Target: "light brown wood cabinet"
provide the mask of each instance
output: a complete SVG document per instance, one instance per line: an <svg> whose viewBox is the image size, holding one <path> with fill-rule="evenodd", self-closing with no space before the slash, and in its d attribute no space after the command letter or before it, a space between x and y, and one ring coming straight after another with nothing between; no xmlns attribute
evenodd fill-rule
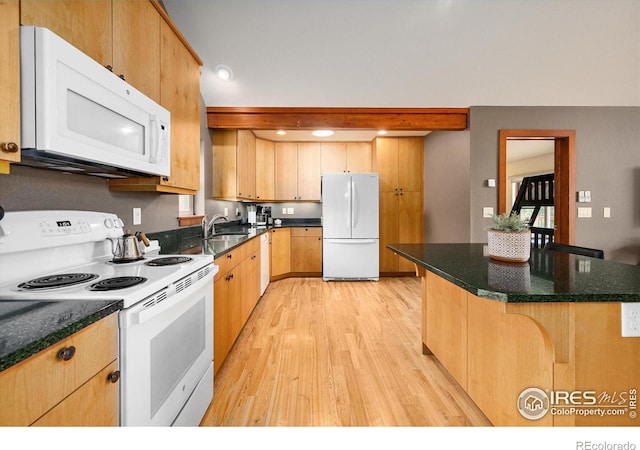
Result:
<svg viewBox="0 0 640 450"><path fill-rule="evenodd" d="M390 243L417 243L422 242L424 233L423 203L424 141L423 137L375 138L373 146L375 169L379 174L380 204L380 273L410 272L414 270L410 262L394 254L385 247Z"/></svg>
<svg viewBox="0 0 640 450"><path fill-rule="evenodd" d="M291 272L309 275L317 275L322 273L322 228L318 227L311 227L307 228L295 227L290 230L291 242Z"/></svg>
<svg viewBox="0 0 640 450"><path fill-rule="evenodd" d="M0 373L0 396L4 405L0 410L0 426L26 426L30 425L51 426L117 426L119 422L118 325L118 314L114 313ZM71 359L65 360L60 357L60 352L74 347L75 353Z"/></svg>
<svg viewBox="0 0 640 450"><path fill-rule="evenodd" d="M356 173L371 172L372 164L372 144L369 142L323 142L321 145L321 173L332 173L349 172Z"/></svg>
<svg viewBox="0 0 640 450"><path fill-rule="evenodd" d="M277 200L284 201L320 201L321 154L320 143L316 142L276 142L274 147L275 159L275 195Z"/></svg>
<svg viewBox="0 0 640 450"><path fill-rule="evenodd" d="M291 272L291 228L274 228L269 231L269 239L271 259L270 264L270 277L272 281L283 277L282 276Z"/></svg>
<svg viewBox="0 0 640 450"><path fill-rule="evenodd" d="M58 1L20 0L20 21L22 25L33 25L47 28L104 66L113 66L113 27L112 0L78 0ZM120 72L115 69L116 74L124 73Z"/></svg>
<svg viewBox="0 0 640 450"><path fill-rule="evenodd" d="M274 150L275 146L274 142L264 139L256 139L256 161L255 165L256 187L256 201L271 201L275 200L275 157Z"/></svg>
<svg viewBox="0 0 640 450"><path fill-rule="evenodd" d="M256 192L257 139L251 131L245 130L214 130L212 136L213 166L213 198L231 200L255 200Z"/></svg>
<svg viewBox="0 0 640 450"><path fill-rule="evenodd" d="M214 372L218 371L230 350L260 298L260 240L257 236L229 252L215 259L215 264L219 266L219 270L214 280Z"/></svg>
<svg viewBox="0 0 640 450"><path fill-rule="evenodd" d="M145 177L110 180L109 186L111 191L150 191L181 194L194 194L200 188L200 75L199 68L202 62L188 45L183 37L175 28L167 16L160 24L160 81L160 104L171 112L171 173L169 177Z"/></svg>
<svg viewBox="0 0 640 450"><path fill-rule="evenodd" d="M4 64L0 74L0 115L0 162L0 174L6 174L10 172L9 162L20 162L20 71L19 48L19 0L9 0L0 2L0 60Z"/></svg>

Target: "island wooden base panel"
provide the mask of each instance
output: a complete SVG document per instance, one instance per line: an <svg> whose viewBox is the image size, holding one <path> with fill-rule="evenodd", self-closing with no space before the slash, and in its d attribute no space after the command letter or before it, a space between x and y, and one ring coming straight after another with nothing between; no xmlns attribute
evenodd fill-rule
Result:
<svg viewBox="0 0 640 450"><path fill-rule="evenodd" d="M214 399L202 422L202 426L427 426L489 425L491 424L434 356L424 356L420 336L420 281L416 278L383 278L378 282L325 282L317 278L286 279L271 283L215 378Z"/></svg>
<svg viewBox="0 0 640 450"><path fill-rule="evenodd" d="M423 353L432 351L495 426L640 426L640 420L631 412L638 409L637 399L634 407L631 396L640 386L640 338L621 338L621 320L620 303L595 303L587 302L565 303L507 303L476 297L459 287L428 271L418 271L422 279L422 321ZM568 392L573 398L554 402L567 414L547 414L535 421L522 417L517 408L517 401L522 391L533 386L549 394ZM600 407L604 415L571 413L566 407L584 411ZM618 404L623 415L610 414ZM596 397L595 403L583 393Z"/></svg>

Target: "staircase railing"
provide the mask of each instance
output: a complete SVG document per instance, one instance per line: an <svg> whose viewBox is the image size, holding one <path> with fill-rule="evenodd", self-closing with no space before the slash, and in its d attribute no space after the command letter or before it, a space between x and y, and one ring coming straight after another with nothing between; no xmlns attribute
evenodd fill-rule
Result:
<svg viewBox="0 0 640 450"><path fill-rule="evenodd" d="M554 206L554 173L541 175L526 177L523 180L513 205L511 213L520 214L522 207L533 207L533 212L529 220L529 224L532 234L531 244L533 248L542 248L547 243L553 241L554 228L533 227L541 207Z"/></svg>

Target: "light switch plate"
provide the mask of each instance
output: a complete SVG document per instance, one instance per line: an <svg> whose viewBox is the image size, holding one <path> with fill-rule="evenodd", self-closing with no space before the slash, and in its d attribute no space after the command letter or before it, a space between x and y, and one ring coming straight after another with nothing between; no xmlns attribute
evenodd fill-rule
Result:
<svg viewBox="0 0 640 450"><path fill-rule="evenodd" d="M133 208L133 221L132 219L133 225L141 225L141 208Z"/></svg>
<svg viewBox="0 0 640 450"><path fill-rule="evenodd" d="M611 216L611 212L610 207L604 207L603 212L604 219L605 218L610 218Z"/></svg>
<svg viewBox="0 0 640 450"><path fill-rule="evenodd" d="M294 214L294 208L287 208L287 214Z"/></svg>
<svg viewBox="0 0 640 450"><path fill-rule="evenodd" d="M591 207L579 207L578 210L578 217L581 218L590 218L592 217L591 212L592 211Z"/></svg>
<svg viewBox="0 0 640 450"><path fill-rule="evenodd" d="M494 211L493 207L483 207L483 217L486 218L490 218L494 215Z"/></svg>
<svg viewBox="0 0 640 450"><path fill-rule="evenodd" d="M621 333L622 337L640 337L640 303L621 303Z"/></svg>

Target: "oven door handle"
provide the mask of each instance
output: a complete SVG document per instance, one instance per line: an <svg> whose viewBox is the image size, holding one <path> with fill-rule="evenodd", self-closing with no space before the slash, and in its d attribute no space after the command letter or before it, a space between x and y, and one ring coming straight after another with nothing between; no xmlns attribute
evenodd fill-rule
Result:
<svg viewBox="0 0 640 450"><path fill-rule="evenodd" d="M145 306L148 300L142 301L128 310L124 310L124 321L120 324L126 328L132 325L137 325L142 324L151 320L158 315L171 308L178 306L186 310L200 298L189 299L190 294L195 293L205 284L210 283L213 290L213 283L214 271L191 285L188 290L182 291L178 293L175 290L175 285L168 288L168 293L167 298L152 305Z"/></svg>

